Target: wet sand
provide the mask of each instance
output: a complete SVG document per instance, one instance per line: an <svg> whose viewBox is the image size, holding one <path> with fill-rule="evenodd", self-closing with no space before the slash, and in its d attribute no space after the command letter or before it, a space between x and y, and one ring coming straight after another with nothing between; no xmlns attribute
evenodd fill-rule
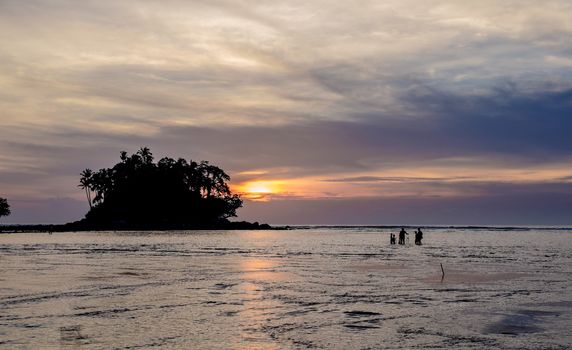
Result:
<svg viewBox="0 0 572 350"><path fill-rule="evenodd" d="M427 230L425 246L388 246L387 232L364 229L323 229L280 231L155 232L20 234L0 235L0 349L335 349L567 349L572 342L569 329L572 324L572 231L515 231ZM445 278L441 281L440 263L445 267Z"/></svg>

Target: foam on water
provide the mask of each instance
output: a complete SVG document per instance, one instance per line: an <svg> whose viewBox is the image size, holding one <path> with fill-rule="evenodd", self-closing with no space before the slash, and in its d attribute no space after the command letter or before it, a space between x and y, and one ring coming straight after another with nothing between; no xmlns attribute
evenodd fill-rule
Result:
<svg viewBox="0 0 572 350"><path fill-rule="evenodd" d="M182 349L422 349L568 349L572 343L572 231L557 229L532 229L434 228L425 230L423 246L392 246L388 245L390 228L323 227L288 231L168 232L16 234L0 235L0 349L134 349L157 348ZM444 265L445 275L442 279L440 264Z"/></svg>

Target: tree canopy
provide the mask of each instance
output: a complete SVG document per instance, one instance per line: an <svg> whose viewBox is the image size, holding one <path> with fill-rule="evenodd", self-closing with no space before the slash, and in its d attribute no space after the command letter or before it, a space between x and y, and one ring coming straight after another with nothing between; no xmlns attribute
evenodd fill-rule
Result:
<svg viewBox="0 0 572 350"><path fill-rule="evenodd" d="M11 215L10 206L7 201L7 199L3 198L0 197L0 217L5 216Z"/></svg>
<svg viewBox="0 0 572 350"><path fill-rule="evenodd" d="M145 147L131 155L121 151L120 161L111 168L104 168L97 171L85 169L81 174L79 187L85 190L90 209L86 216L87 221L94 224L111 225L192 225L211 224L226 221L227 218L236 216L236 210L242 206L242 201L238 195L231 193L228 184L230 176L217 166L212 165L207 161L197 162L180 158L176 160L166 157L155 163L151 151Z"/></svg>

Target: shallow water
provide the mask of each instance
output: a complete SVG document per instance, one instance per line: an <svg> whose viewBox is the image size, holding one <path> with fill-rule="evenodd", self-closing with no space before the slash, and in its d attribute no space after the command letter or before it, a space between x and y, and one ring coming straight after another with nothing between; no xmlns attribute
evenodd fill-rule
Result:
<svg viewBox="0 0 572 350"><path fill-rule="evenodd" d="M388 230L372 228L315 228L289 231L231 231L201 232L5 234L0 236L0 349L390 349L569 349L572 344L572 230L526 230L426 229L423 246L389 246ZM443 280L440 264L445 268Z"/></svg>

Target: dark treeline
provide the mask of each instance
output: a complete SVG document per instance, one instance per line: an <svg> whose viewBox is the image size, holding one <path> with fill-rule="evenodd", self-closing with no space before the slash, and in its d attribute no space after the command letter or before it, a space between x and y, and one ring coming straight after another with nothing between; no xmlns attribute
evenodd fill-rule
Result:
<svg viewBox="0 0 572 350"><path fill-rule="evenodd" d="M242 206L242 199L237 195L231 193L228 184L231 177L220 168L205 161L197 162L180 158L176 160L166 157L155 163L154 158L149 148L143 148L131 155L121 151L120 162L111 167L94 171L87 169L82 172L79 186L85 190L90 209L80 224L94 228L102 227L119 228L193 228L197 227L212 228L231 228L228 218L236 216L236 210ZM259 225L244 223L232 223L239 228Z"/></svg>

